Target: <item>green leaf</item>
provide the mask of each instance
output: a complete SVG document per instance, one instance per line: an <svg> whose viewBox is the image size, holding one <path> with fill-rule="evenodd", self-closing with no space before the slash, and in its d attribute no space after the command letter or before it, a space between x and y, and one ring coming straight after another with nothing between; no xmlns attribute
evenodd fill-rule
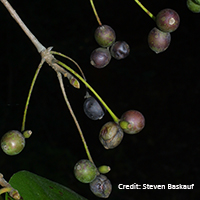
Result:
<svg viewBox="0 0 200 200"><path fill-rule="evenodd" d="M9 182L14 189L18 190L18 191L23 198L23 200L88 200L66 187L57 183L27 171L19 171L12 176ZM6 195L6 200L15 200L12 198L7 194Z"/></svg>

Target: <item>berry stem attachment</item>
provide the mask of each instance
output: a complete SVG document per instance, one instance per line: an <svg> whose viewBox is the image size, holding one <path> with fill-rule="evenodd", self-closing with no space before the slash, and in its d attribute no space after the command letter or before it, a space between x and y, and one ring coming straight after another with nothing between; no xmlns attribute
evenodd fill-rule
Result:
<svg viewBox="0 0 200 200"><path fill-rule="evenodd" d="M145 13L147 13L155 22L156 17L148 10L145 8L139 0L135 0L136 3L142 8Z"/></svg>
<svg viewBox="0 0 200 200"><path fill-rule="evenodd" d="M21 132L24 132L25 130L25 126L26 118L28 107L30 100L30 99L33 89L35 83L40 70L45 61L46 60L42 59L36 71L31 84L28 95L27 100L25 106L23 118L21 130Z"/></svg>
<svg viewBox="0 0 200 200"><path fill-rule="evenodd" d="M119 121L118 117L117 117L107 105L103 100L90 85L77 73L75 71L65 64L58 60L56 62L63 67L69 71L73 74L82 82L89 88L87 89L91 89L90 90L99 100L109 113L115 122L118 123Z"/></svg>
<svg viewBox="0 0 200 200"><path fill-rule="evenodd" d="M18 191L11 186L3 177L3 174L0 173L0 184L3 188L0 189L0 195L4 193L8 192L11 197L16 200L20 200L21 198L21 197Z"/></svg>
<svg viewBox="0 0 200 200"><path fill-rule="evenodd" d="M92 7L94 13L98 23L99 23L100 26L102 26L102 24L98 15L96 9L94 5L93 0L90 0L90 3Z"/></svg>
<svg viewBox="0 0 200 200"><path fill-rule="evenodd" d="M60 85L64 98L69 110L71 115L72 115L73 118L77 128L79 132L81 138L84 145L85 150L89 160L94 164L93 160L89 151L89 148L88 147L82 131L77 119L76 118L75 114L74 113L67 97L64 86L62 76L60 72L57 72L57 75Z"/></svg>

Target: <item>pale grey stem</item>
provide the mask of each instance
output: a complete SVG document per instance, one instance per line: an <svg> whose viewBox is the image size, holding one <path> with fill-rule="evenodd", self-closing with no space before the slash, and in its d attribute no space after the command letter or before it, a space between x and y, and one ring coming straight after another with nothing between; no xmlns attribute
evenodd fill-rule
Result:
<svg viewBox="0 0 200 200"><path fill-rule="evenodd" d="M63 82L61 73L59 72L57 72L57 76L60 84L61 90L63 94L64 98L69 110L71 115L72 115L73 119L78 130L81 138L89 160L94 164L93 160L89 151L87 144L80 126L72 109L69 101L66 94L65 89Z"/></svg>
<svg viewBox="0 0 200 200"><path fill-rule="evenodd" d="M11 15L19 25L25 33L29 38L36 48L39 53L40 53L46 49L37 39L27 27L21 19L13 8L7 0L1 0L1 1L3 4L7 9Z"/></svg>

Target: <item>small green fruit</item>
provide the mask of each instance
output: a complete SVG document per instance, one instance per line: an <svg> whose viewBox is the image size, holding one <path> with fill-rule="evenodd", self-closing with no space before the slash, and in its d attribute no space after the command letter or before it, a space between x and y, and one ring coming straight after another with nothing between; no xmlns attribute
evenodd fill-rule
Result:
<svg viewBox="0 0 200 200"><path fill-rule="evenodd" d="M89 183L93 181L96 177L97 173L98 172L96 168L92 162L86 159L83 159L76 163L76 164L74 168L74 172L75 176L80 182L85 183Z"/></svg>
<svg viewBox="0 0 200 200"><path fill-rule="evenodd" d="M200 13L200 4L195 3L193 0L187 0L187 5L188 9L194 13Z"/></svg>
<svg viewBox="0 0 200 200"><path fill-rule="evenodd" d="M4 152L8 155L16 155L20 153L23 149L25 146L25 139L23 135L19 131L15 130L12 130L10 131L5 134L4 135L1 140L1 147Z"/></svg>
<svg viewBox="0 0 200 200"><path fill-rule="evenodd" d="M98 168L98 169L101 174L104 174L108 173L111 169L110 167L106 165L103 165Z"/></svg>
<svg viewBox="0 0 200 200"><path fill-rule="evenodd" d="M112 45L116 38L115 32L110 26L106 25L102 25L98 27L95 32L94 36L98 44L103 47L108 47Z"/></svg>

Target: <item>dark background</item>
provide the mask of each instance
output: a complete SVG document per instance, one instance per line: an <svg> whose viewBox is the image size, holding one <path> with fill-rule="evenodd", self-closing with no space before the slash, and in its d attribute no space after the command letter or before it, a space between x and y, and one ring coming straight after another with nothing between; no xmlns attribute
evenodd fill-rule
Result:
<svg viewBox="0 0 200 200"><path fill-rule="evenodd" d="M120 145L114 150L105 150L98 140L98 135L101 128L105 123L112 120L108 113L99 121L92 121L85 116L82 108L84 100L85 88L82 83L80 90L73 88L66 78L65 85L67 94L84 133L86 139L93 158L97 166L105 164L110 166L112 170L107 176L112 181L113 189L109 199L116 200L168 199L177 200L199 199L200 195L199 178L200 174L198 165L200 149L199 136L200 132L199 123L199 98L200 88L199 49L200 43L199 34L200 14L195 14L188 10L185 1L163 0L141 1L155 16L161 9L171 8L177 11L181 19L180 26L172 35L172 40L168 49L164 53L156 54L148 48L147 39L149 31L155 26L155 22L132 0L125 1L103 0L94 2L102 23L109 25L115 30L118 40L125 40L131 47L130 55L126 59L119 61L112 59L109 65L103 69L97 69L91 66L89 62L90 53L98 46L94 39L94 32L98 25L89 1L75 0L62 0L58 1L44 0L27 1L23 0L17 1L11 0L11 4L38 39L45 47L53 46L55 51L61 52L75 59L83 69L88 81L118 117L124 112L131 109L139 110L146 118L146 127L137 135L126 135ZM58 83L56 74L46 63L40 73L34 88L27 116L26 128L33 130L33 135L26 142L26 147L18 156L8 156L0 151L0 170L7 180L15 173L20 170L27 170L67 186L88 199L98 199L90 192L88 184L82 184L75 179L73 172L74 165L79 159L87 158L78 132L65 103ZM8 131L14 129L20 130L25 103L30 85L36 69L40 61L41 56L1 3L0 8L0 81L0 132L1 136ZM190 184L195 183L195 190L118 190L118 183L127 184ZM73 64L65 62L77 71Z"/></svg>

